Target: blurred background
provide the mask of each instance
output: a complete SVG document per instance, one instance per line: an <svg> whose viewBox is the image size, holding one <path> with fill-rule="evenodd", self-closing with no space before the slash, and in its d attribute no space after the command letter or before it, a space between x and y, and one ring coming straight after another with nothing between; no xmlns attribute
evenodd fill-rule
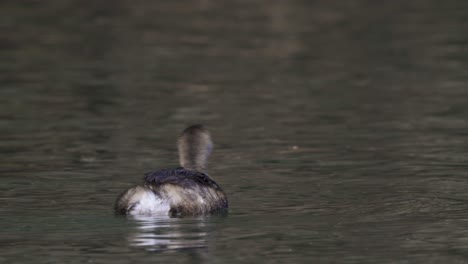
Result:
<svg viewBox="0 0 468 264"><path fill-rule="evenodd" d="M0 263L126 263L130 262L215 263L386 263L464 263L468 257L467 169L468 135L468 2L459 0L437 1L288 1L244 0L232 2L207 0L189 1L90 1L86 0L16 1L3 0L0 4L0 254ZM215 143L209 173L228 193L230 208L229 216L173 219L115 217L111 209L116 196L126 188L142 182L143 172L177 166L176 137L185 126L201 122L210 129Z"/></svg>

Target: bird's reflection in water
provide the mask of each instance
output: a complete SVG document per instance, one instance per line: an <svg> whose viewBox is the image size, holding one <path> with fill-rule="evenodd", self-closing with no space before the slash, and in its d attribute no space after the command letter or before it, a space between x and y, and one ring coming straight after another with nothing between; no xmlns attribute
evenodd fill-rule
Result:
<svg viewBox="0 0 468 264"><path fill-rule="evenodd" d="M135 222L135 232L130 234L128 237L129 244L132 246L145 248L146 250L155 251L173 250L195 248L201 248L206 246L207 227L206 218L201 217L193 218L171 218L167 216L149 217L151 216L132 216L129 220Z"/></svg>

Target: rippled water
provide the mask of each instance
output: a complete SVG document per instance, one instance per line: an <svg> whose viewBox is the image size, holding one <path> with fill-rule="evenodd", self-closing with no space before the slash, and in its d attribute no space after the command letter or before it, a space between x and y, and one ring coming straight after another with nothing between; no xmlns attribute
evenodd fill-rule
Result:
<svg viewBox="0 0 468 264"><path fill-rule="evenodd" d="M56 1L44 3L36 1L3 1L0 5L0 224L0 263L145 263L149 262L202 263L465 263L468 258L468 181L467 177L468 127L468 4L464 1L389 1L385 3L366 1L238 1L232 3L204 0L188 2L168 1L112 1ZM229 215L191 218L131 218L114 216L112 208L115 197L127 187L141 182L144 172L178 165L175 140L180 130L193 123L203 123L211 130L216 147L210 162L210 174L226 191L231 205Z"/></svg>

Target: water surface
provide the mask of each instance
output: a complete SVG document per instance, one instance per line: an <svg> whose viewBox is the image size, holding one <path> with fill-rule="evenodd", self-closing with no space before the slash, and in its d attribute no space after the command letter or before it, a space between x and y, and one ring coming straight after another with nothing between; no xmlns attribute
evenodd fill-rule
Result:
<svg viewBox="0 0 468 264"><path fill-rule="evenodd" d="M111 5L102 2L59 0L46 3L5 1L0 4L0 199L0 262L11 263L311 263L465 263L468 257L467 155L468 149L468 46L468 4L463 1L394 1L386 3L363 1L332 2L328 1L239 1L232 3L204 0L188 2L166 1L113 1ZM144 173L156 169L177 166L176 137L184 126L201 122L211 129L215 144L209 172L228 194L231 209L228 216L181 218L115 217L112 211L114 198L127 187L141 182Z"/></svg>

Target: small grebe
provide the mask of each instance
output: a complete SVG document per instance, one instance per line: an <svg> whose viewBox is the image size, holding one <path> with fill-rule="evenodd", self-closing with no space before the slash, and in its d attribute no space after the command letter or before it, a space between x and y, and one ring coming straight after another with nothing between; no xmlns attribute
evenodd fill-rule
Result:
<svg viewBox="0 0 468 264"><path fill-rule="evenodd" d="M116 213L130 215L168 215L172 216L187 215L198 215L211 213L226 210L228 207L228 202L225 194L221 187L206 174L206 163L213 146L209 131L201 125L194 125L185 129L179 137L178 141L179 161L182 167L171 169L165 169L159 170L145 174L144 185L130 188L120 195L117 200L115 206Z"/></svg>

